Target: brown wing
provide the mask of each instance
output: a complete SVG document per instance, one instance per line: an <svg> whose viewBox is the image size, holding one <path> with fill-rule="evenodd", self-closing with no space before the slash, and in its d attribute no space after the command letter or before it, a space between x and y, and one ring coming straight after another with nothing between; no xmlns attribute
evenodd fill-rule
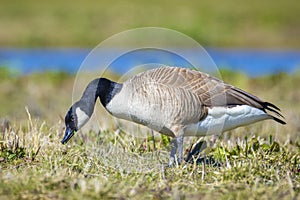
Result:
<svg viewBox="0 0 300 200"><path fill-rule="evenodd" d="M152 81L166 85L170 87L177 87L185 89L190 91L198 96L202 104L208 107L221 106L225 106L248 105L260 109L266 112L267 110L274 113L279 117L272 116L274 120L282 124L285 124L285 122L277 117L285 118L279 113L280 109L274 105L268 102L265 102L253 95L231 85L227 84L222 81L207 74L194 70L184 68L172 67L161 67L156 69L150 70L142 73L137 76L138 78L147 79L147 81Z"/></svg>

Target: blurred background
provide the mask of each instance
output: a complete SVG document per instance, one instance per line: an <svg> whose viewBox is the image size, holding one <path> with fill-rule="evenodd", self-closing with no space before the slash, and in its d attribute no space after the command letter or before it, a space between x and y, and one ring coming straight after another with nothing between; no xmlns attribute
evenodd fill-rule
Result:
<svg viewBox="0 0 300 200"><path fill-rule="evenodd" d="M113 1L95 0L61 1L57 0L45 1L28 0L22 1L0 0L0 116L1 120L21 121L27 118L24 107L28 106L29 110L34 117L53 123L63 119L65 112L72 102L72 94L75 75L83 60L94 47L104 40L115 34L130 29L142 27L161 27L176 30L192 38L204 46L220 69L222 77L225 81L254 93L264 99L272 102L282 108L283 112L290 124L286 131L293 134L298 134L300 130L299 124L300 94L297 87L300 82L300 4L297 0L262 0L244 1L230 0L226 1L216 0L165 1L161 0L147 1ZM189 48L180 46L176 48Z"/></svg>
<svg viewBox="0 0 300 200"><path fill-rule="evenodd" d="M295 0L279 0L275 2L270 0L261 1L257 0L240 2L235 0L229 0L225 2L220 0L204 0L200 1L192 0L187 2L177 1L120 1L100 1L92 0L86 1L80 0L75 2L70 0L62 1L55 0L51 1L37 1L33 0L17 1L1 0L0 16L1 22L0 43L2 47L46 47L50 48L65 47L93 47L101 41L119 32L132 28L148 26L156 26L174 29L189 35L203 45L213 47L223 47L273 49L280 49L299 48L300 44L299 37L300 32L299 19L300 4Z"/></svg>

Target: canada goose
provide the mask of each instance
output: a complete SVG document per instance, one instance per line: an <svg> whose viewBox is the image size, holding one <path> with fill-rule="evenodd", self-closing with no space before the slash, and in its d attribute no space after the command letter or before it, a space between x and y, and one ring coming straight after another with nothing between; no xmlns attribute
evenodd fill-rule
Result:
<svg viewBox="0 0 300 200"><path fill-rule="evenodd" d="M180 164L182 160L183 152L183 136L202 136L216 132L222 132L263 120L268 119L272 119L282 124L286 124L281 118L285 118L279 113L280 109L271 103L263 101L257 97L233 86L226 83L205 73L185 68L171 67L166 66L143 72L129 79L122 84L114 82L105 78L99 78L90 82L86 88L80 100L73 104L67 113L65 119L66 131L62 143L65 144L89 119L93 113L95 102L99 96L100 101L107 111L114 116L148 126L148 127L165 135L173 137L170 159L168 164L171 165L176 161ZM273 115L266 112L270 111Z"/></svg>

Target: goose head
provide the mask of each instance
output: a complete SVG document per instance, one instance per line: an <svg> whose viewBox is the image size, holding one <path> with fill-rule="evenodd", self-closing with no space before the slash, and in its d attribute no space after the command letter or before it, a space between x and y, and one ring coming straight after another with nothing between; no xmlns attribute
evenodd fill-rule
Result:
<svg viewBox="0 0 300 200"><path fill-rule="evenodd" d="M90 118L90 117L85 110L83 106L84 106L83 102L79 101L80 102L77 102L70 108L65 117L65 126L66 128L64 137L62 141L61 140L62 144L63 144L67 143L77 131L81 129L87 122Z"/></svg>
<svg viewBox="0 0 300 200"><path fill-rule="evenodd" d="M68 142L72 137L76 131L80 130L88 121L91 117L93 113L96 100L99 98L102 105L106 108L106 106L114 96L116 94L121 90L123 84L119 84L107 79L103 78L98 78L90 82L86 88L80 100L73 104L69 109L65 117L65 124L66 128L63 140L61 141L63 145Z"/></svg>

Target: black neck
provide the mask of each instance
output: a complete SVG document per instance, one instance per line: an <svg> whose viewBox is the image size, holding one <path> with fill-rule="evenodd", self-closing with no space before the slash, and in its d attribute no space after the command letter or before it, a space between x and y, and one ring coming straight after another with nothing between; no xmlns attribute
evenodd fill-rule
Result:
<svg viewBox="0 0 300 200"><path fill-rule="evenodd" d="M116 94L121 90L122 86L123 85L112 81L105 78L97 78L99 79L95 79L89 83L84 92L79 102L78 103L80 102L80 106L83 111L90 116L91 116L94 110L95 103L98 97L100 98L100 101L105 108L106 106L114 96Z"/></svg>
<svg viewBox="0 0 300 200"><path fill-rule="evenodd" d="M122 84L117 83L105 78L100 78L99 81L97 95L99 96L100 100L100 101L105 108L106 106L111 100L122 88Z"/></svg>

